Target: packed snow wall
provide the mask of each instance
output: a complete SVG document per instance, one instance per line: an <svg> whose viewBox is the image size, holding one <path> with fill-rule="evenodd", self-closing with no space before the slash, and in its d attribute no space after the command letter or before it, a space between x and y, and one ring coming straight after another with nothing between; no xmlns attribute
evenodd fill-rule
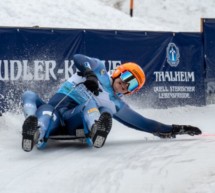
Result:
<svg viewBox="0 0 215 193"><path fill-rule="evenodd" d="M0 28L0 64L1 72L0 76L1 112L8 109L20 107L20 97L24 90L32 90L38 93L43 99L47 100L55 91L60 84L75 73L76 70L73 65L73 54L79 53L98 58L105 62L107 70L111 72L116 66L129 61L138 63L142 67L146 74L146 83L140 92L131 97L139 106L145 106L159 108L182 105L206 105L205 84L207 64L205 61L205 50L204 33L192 33L156 32L134 31L108 30L59 29L39 28L17 28Z"/></svg>

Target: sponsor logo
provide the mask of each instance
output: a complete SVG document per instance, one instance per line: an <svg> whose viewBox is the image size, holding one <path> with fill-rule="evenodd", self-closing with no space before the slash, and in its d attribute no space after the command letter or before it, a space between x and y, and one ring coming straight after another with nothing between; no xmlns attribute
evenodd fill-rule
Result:
<svg viewBox="0 0 215 193"><path fill-rule="evenodd" d="M176 71L155 71L154 73L155 77L155 81L158 82L195 82L195 72L191 71L192 72Z"/></svg>
<svg viewBox="0 0 215 193"><path fill-rule="evenodd" d="M69 78L76 72L73 60L65 60L63 63L59 64L54 60L1 60L0 58L0 67L1 71L0 76L0 81L5 81L28 80L26 81L33 80L39 81L43 80L47 80L48 81L54 79L54 80L61 79L67 79ZM106 62L107 66L106 67L108 72L115 68L120 61L113 61L109 60ZM86 62L84 65L87 66L90 64ZM104 71L99 72L102 74L102 73L106 73L105 69Z"/></svg>
<svg viewBox="0 0 215 193"><path fill-rule="evenodd" d="M88 114L94 112L98 112L98 109L96 108L92 108L88 110Z"/></svg>
<svg viewBox="0 0 215 193"><path fill-rule="evenodd" d="M91 69L90 63L89 62L85 62L84 65L85 67Z"/></svg>
<svg viewBox="0 0 215 193"><path fill-rule="evenodd" d="M174 67L178 66L179 62L180 62L179 60L180 56L179 49L174 43L169 43L166 50L166 54L167 62L170 66Z"/></svg>
<svg viewBox="0 0 215 193"><path fill-rule="evenodd" d="M100 72L101 76L102 75L106 74L106 70L104 69L103 68Z"/></svg>

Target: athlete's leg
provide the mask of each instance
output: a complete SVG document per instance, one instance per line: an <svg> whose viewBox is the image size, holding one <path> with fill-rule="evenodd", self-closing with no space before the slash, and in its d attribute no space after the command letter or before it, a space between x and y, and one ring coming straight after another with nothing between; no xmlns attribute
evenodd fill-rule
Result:
<svg viewBox="0 0 215 193"><path fill-rule="evenodd" d="M82 105L80 105L75 108L64 113L63 118L65 123L68 130L71 135L75 135L79 137L85 135L89 141L89 137L92 144L88 143L88 145L94 145L94 147L98 147L98 148L103 146L110 131L112 126L112 117L110 113L104 111L104 108L101 115L96 103L93 99ZM81 132L80 128L84 128L84 132Z"/></svg>
<svg viewBox="0 0 215 193"><path fill-rule="evenodd" d="M43 149L46 145L48 139L50 135L52 135L60 128L61 124L60 115L58 111L54 109L54 107L50 105L46 104L39 107L36 113L36 115L38 119L39 135L37 145L38 149Z"/></svg>
<svg viewBox="0 0 215 193"><path fill-rule="evenodd" d="M35 93L31 91L27 91L25 92L24 92L21 98L23 106L23 108L24 116L27 117L31 115L35 115L38 107L46 103Z"/></svg>
<svg viewBox="0 0 215 193"><path fill-rule="evenodd" d="M201 130L199 128L187 125L169 125L150 119L144 117L131 109L127 106L123 106L115 115L114 113L114 118L118 121L131 128L146 132L151 133L162 138L169 138L174 137L177 135L182 134L197 135L201 134Z"/></svg>
<svg viewBox="0 0 215 193"><path fill-rule="evenodd" d="M45 104L39 107L36 112L35 115L30 115L25 119L22 130L22 136L23 134L22 143L22 147L24 151L28 151L28 152L32 150L34 146L34 144L37 144L38 149L43 149L46 145L48 139L50 135L57 131L60 125L60 117L58 112L51 105Z"/></svg>
<svg viewBox="0 0 215 193"><path fill-rule="evenodd" d="M100 113L94 100L92 99L88 101L87 102L67 111L63 114L63 119L67 129L68 129L68 133L72 135L76 135L76 129L80 129L83 128L86 135L90 133L92 127L96 120L98 120Z"/></svg>
<svg viewBox="0 0 215 193"><path fill-rule="evenodd" d="M36 116L36 112L38 107L46 103L35 93L31 91L27 91L23 93L22 98L23 110L25 118L26 118L22 126L22 148L23 150L28 152L32 150L36 139L36 133L38 125L38 120Z"/></svg>

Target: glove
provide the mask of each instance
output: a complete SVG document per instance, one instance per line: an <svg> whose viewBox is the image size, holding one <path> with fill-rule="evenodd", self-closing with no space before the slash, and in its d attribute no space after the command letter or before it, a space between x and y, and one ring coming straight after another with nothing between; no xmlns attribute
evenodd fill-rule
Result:
<svg viewBox="0 0 215 193"><path fill-rule="evenodd" d="M92 70L88 69L86 69L86 71L84 73L84 77L86 77L86 82L85 80L84 84L88 90L89 90L97 96L98 96L100 91L102 91L99 88L98 80L95 74Z"/></svg>
<svg viewBox="0 0 215 193"><path fill-rule="evenodd" d="M172 131L170 132L165 133L159 132L153 133L154 135L159 137L162 138L176 138L176 135L180 135L187 134L192 136L197 135L203 134L202 133L202 131L197 127L192 126L188 125L172 125Z"/></svg>
<svg viewBox="0 0 215 193"><path fill-rule="evenodd" d="M173 129L173 134L179 135L183 134L187 134L192 136L197 135L198 135L202 134L202 132L198 127L187 125L172 125Z"/></svg>

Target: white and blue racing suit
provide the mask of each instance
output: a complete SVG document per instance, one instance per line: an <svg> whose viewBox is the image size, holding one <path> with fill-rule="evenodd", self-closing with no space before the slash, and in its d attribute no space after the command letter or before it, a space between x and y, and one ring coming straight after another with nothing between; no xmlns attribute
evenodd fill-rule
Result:
<svg viewBox="0 0 215 193"><path fill-rule="evenodd" d="M158 132L167 133L172 131L172 125L166 125L156 121L148 119L139 114L133 110L121 99L119 95L115 93L112 87L112 80L106 70L104 63L100 60L95 58L91 58L81 54L77 54L73 57L75 65L80 72L85 72L86 68L90 68L95 74L98 79L99 87L101 91L98 96L96 96L86 89L86 87L82 84L87 78L80 76L76 73L64 83L61 86L56 93L50 100L48 104L45 104L38 96L38 95L30 91L25 92L22 97L24 106L24 112L26 116L35 115L38 117L41 133L41 138L44 137L48 139L50 135L54 135L60 133L59 131L63 125L66 130L66 134L75 135L81 134L77 132L80 128L84 128L84 133L86 136L90 133L90 129L102 112L108 112L112 115L114 119L131 128L150 133L156 133Z"/></svg>

